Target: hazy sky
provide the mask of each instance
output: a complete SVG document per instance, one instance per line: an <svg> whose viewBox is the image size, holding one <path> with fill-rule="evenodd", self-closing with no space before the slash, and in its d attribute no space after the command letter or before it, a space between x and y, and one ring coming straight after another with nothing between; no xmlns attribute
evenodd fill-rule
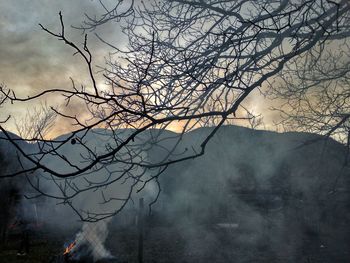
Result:
<svg viewBox="0 0 350 263"><path fill-rule="evenodd" d="M73 52L70 48L46 33L39 27L39 23L56 32L60 30L58 12L62 11L66 27L66 32L75 43L83 43L83 36L81 31L73 29L69 25L78 25L84 20L84 13L97 14L102 11L100 6L96 0L77 0L73 1L67 0L54 1L44 0L1 0L0 5L0 81L9 88L15 90L18 95L27 96L49 88L69 88L71 84L69 76L81 83L88 84L86 66L78 56L72 57ZM95 64L102 64L107 51L106 46L98 41L92 32L89 36L89 46L94 55ZM116 23L112 23L107 26L100 28L98 34L118 45L122 45L122 39ZM0 115L2 119L9 114L18 118L24 114L26 108L35 106L37 102L16 104L3 107ZM260 96L251 96L250 103L255 112L264 112L266 125L271 124L271 119L266 112L267 105ZM61 123L55 127L54 135L66 132L70 129L66 123ZM63 102L59 98L50 96L46 98L49 105L57 105ZM13 121L7 127L14 132Z"/></svg>

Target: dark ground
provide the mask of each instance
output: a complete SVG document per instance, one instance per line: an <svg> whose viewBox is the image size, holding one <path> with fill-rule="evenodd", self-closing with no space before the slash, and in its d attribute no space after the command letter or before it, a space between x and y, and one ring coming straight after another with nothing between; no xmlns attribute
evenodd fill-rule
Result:
<svg viewBox="0 0 350 263"><path fill-rule="evenodd" d="M315 263L347 263L346 258L349 258L349 252L342 249L336 251L325 246L320 246L318 241L313 241L311 236L308 240L303 240L304 247L298 246L298 251L272 251L267 243L262 241L258 242L252 240L250 247L246 241L244 245L237 242L236 236L242 234L239 229L220 229L216 227L208 226L189 226L185 227L165 226L148 227L145 231L144 248L144 262L151 263L164 263L177 262L181 263L200 262L215 262L222 263L226 262L245 263L251 262L276 263L298 262ZM41 227L31 234L31 245L29 255L20 257L16 255L19 246L20 238L19 234L14 231L10 232L7 245L3 247L0 253L0 263L9 263L13 262L26 263L46 263L53 262L53 257L63 253L63 244L74 236L74 231L70 234L53 234ZM115 262L126 262L130 263L137 262L137 240L138 235L136 226L129 226L127 227L111 227L106 246L117 259Z"/></svg>

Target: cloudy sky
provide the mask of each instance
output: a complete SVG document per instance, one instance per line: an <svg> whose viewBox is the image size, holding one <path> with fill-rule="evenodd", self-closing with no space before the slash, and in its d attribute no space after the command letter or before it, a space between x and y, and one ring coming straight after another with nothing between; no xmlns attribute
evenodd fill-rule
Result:
<svg viewBox="0 0 350 263"><path fill-rule="evenodd" d="M72 56L73 52L70 48L46 33L39 27L39 23L56 32L60 29L58 12L62 11L68 36L77 43L83 43L83 36L81 31L71 28L70 25L79 26L84 19L84 13L95 15L103 11L97 0L77 0L73 1L67 0L54 1L44 0L0 0L0 83L11 89L15 90L18 96L28 96L49 88L69 88L71 84L70 77L83 84L88 84L86 66L78 56ZM0 118L4 119L9 114L18 119L25 113L27 108L31 108L40 103L40 100L36 102L6 105L1 110ZM89 36L89 46L94 56L95 64L103 65L104 57L107 53L107 47L98 41L92 32ZM123 45L123 38L115 22L99 29L98 33L108 40L118 45ZM266 114L267 103L259 96L253 96L250 100L250 104L256 113L265 112L265 122L268 127L272 123L270 113ZM51 134L56 135L69 131L69 123L59 123ZM49 105L57 105L62 103L62 99L55 97L47 97L46 99ZM15 131L13 119L7 126L8 130Z"/></svg>
<svg viewBox="0 0 350 263"><path fill-rule="evenodd" d="M81 83L87 84L86 67L79 56L72 57L73 52L70 48L46 33L39 27L39 23L54 31L59 31L59 11L62 11L68 36L77 43L83 43L83 36L81 31L70 28L70 24L79 26L84 18L84 13L97 14L101 11L97 1L83 0L72 1L68 0L53 1L45 0L1 0L0 10L0 83L11 89L15 90L18 96L27 96L49 88L67 88L70 83L69 76ZM36 102L7 105L1 109L1 118L10 114L18 119L26 110L41 102ZM103 64L105 52L105 46L98 42L94 35L90 33L89 46L94 55L95 64ZM117 39L120 41L120 33L116 30L117 25L112 24L107 28L102 28L99 33L111 40ZM62 103L59 98L46 97L49 106ZM66 125L57 125L55 133L66 132ZM14 132L13 121L7 127Z"/></svg>

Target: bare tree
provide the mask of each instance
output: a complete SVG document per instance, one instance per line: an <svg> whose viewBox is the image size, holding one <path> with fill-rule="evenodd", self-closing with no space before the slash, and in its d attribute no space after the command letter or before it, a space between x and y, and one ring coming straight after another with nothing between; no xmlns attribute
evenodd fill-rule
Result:
<svg viewBox="0 0 350 263"><path fill-rule="evenodd" d="M248 110L246 112L246 118L248 121L249 126L248 127L252 129L256 129L262 126L264 126L263 117L261 115L257 115L252 112Z"/></svg>
<svg viewBox="0 0 350 263"><path fill-rule="evenodd" d="M76 210L83 220L94 221L115 215L131 200L132 196L153 182L158 190L152 203L158 198L160 190L159 177L169 165L198 157L204 154L207 144L217 131L228 119L240 118L239 109L251 92L274 78L287 65L318 45L327 45L329 39L341 39L349 35L350 4L348 0L333 1L325 0L292 1L286 0L271 1L253 0L199 1L176 0L133 3L123 12L117 13L118 5L123 1L117 1L116 9L109 9L105 6L106 14L100 19L93 19L88 15L82 29L93 29L117 18L121 21L122 29L129 41L127 47L122 49L100 38L112 50L103 69L106 88L102 88L96 79L92 54L89 49L86 34L82 48L67 38L63 18L60 13L60 31L56 33L41 25L44 31L68 45L85 62L91 82L89 86L78 87L73 79L71 89L49 89L28 98L18 98L14 92L1 91L9 101L24 102L44 97L49 94L63 94L68 106L73 100L83 102L89 111L89 118L81 119L78 112L67 115L58 110L54 111L61 117L72 121L75 129L72 133L58 140L46 140L38 137L37 152L26 153L9 135L8 138L29 163L22 171L8 176L33 173L38 170L59 189L59 193L52 194L44 191L38 179L31 184L41 193L61 200ZM81 210L74 206L73 198L90 191L100 191L103 203L119 202L119 209L102 213ZM215 126L201 141L199 145L182 145L182 138L185 133L197 127L200 121L214 119ZM88 134L95 128L103 128L107 130L109 140L98 149L87 142ZM122 192L122 196L106 196L106 186L122 183L127 191ZM78 146L81 151L81 158L77 161L67 159L61 150ZM163 157L148 156L148 151L158 147L164 150ZM181 132L169 135L165 130L175 123ZM61 163L64 169L55 168L47 161L52 159ZM84 181L79 184L74 180L78 177ZM0 126L3 133L7 136L6 130ZM166 141L168 146L162 148ZM117 170L113 165L118 164Z"/></svg>
<svg viewBox="0 0 350 263"><path fill-rule="evenodd" d="M48 106L46 102L41 104L37 107L35 106L27 110L25 116L15 121L16 130L18 135L22 138L27 141L34 141L39 138L42 139L46 138L48 134L55 124L55 120L57 116L55 110L53 110Z"/></svg>
<svg viewBox="0 0 350 263"><path fill-rule="evenodd" d="M326 44L319 45L310 50L303 56L295 60L283 70L276 81L275 87L271 89L274 98L281 99L283 106L281 110L283 119L281 123L295 130L299 130L311 132L316 132L328 136L332 136L346 144L347 144L350 125L349 121L350 115L349 109L350 105L349 81L350 75L350 47L347 39L340 41L330 41Z"/></svg>
<svg viewBox="0 0 350 263"><path fill-rule="evenodd" d="M244 106L240 104L241 111L235 115L238 116L238 115L241 117L227 117L223 125L239 125L248 127L252 129L256 129L262 126L264 126L263 118L260 114L256 114L248 109ZM201 120L197 123L201 127L216 127L221 120L221 118L219 117L207 117L205 118L201 118ZM216 110L215 105L214 107L213 102L209 102L204 106L206 109L206 111Z"/></svg>
<svg viewBox="0 0 350 263"><path fill-rule="evenodd" d="M7 101L5 100L7 100L7 96L2 92L1 91L0 98L0 108L3 108ZM2 119L0 119L0 123L6 123L9 119L11 117L7 116L6 118ZM2 91L6 91L7 89L5 85L6 84L0 84L0 86L2 90Z"/></svg>

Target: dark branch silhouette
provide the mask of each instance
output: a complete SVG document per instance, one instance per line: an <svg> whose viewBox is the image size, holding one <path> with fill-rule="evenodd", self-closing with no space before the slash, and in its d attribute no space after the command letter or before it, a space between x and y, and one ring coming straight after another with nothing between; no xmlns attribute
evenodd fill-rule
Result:
<svg viewBox="0 0 350 263"><path fill-rule="evenodd" d="M91 84L78 88L73 79L71 88L61 89L48 89L31 97L20 98L12 91L4 89L0 90L7 101L18 103L43 98L49 94L63 95L68 106L78 100L88 108L88 117L81 118L80 112L66 113L58 109L52 109L56 115L73 123L73 132L54 141L40 137L34 138L22 138L37 141L36 150L27 151L0 126L4 135L14 146L25 163L23 170L3 177L26 175L32 186L41 194L58 199L71 206L80 215L82 220L95 221L115 215L130 201L133 195L153 183L157 185L156 201L161 188L157 179L169 165L203 156L208 143L222 125L243 118L252 119L252 115L240 117L246 98L255 90L260 88L279 74L295 60L303 56L318 46L327 45L329 40L346 38L349 34L350 4L348 0L336 1L317 0L301 1L193 1L177 0L173 1L157 1L137 4L132 1L128 7L123 6L121 1L116 1L115 8L109 9L100 2L106 13L97 19L88 14L80 29L93 30L110 21L118 20L129 41L125 50L99 37L112 50L102 71L107 87L102 88L96 78L96 70L93 64L93 55L88 46L88 38L85 34L82 47L68 40L62 14L60 13L60 28L59 33L40 25L45 32L62 41L84 60ZM101 213L81 210L74 205L74 198L88 191L100 191L104 193L109 185L121 183L125 191L119 196L107 196L102 193L102 202L119 202L119 208L109 212ZM182 138L183 134L200 126L205 121L216 125L198 144L183 145ZM108 139L101 145L92 145L88 138L94 132L103 134ZM52 194L41 188L40 180L48 180L57 186L58 193ZM167 144L165 154L160 157L147 156L149 151ZM77 160L70 160L64 155L67 150L80 149ZM175 134L165 131L176 124L179 132ZM39 172L41 176L31 177L33 172ZM60 167L53 166L53 162L59 163ZM85 183L77 183L77 178Z"/></svg>

